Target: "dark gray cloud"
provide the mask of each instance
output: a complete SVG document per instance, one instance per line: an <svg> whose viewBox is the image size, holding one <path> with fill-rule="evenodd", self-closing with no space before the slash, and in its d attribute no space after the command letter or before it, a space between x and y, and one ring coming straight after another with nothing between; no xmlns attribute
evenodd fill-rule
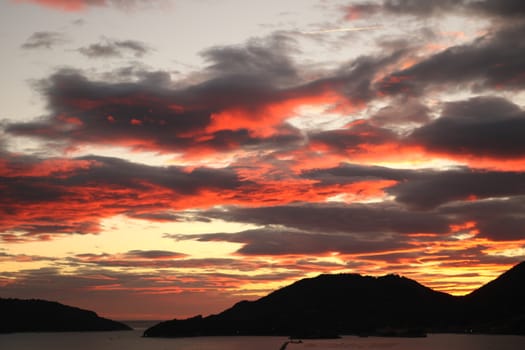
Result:
<svg viewBox="0 0 525 350"><path fill-rule="evenodd" d="M278 33L271 36L260 39L252 39L242 46L228 46L212 47L200 53L209 64L207 69L218 76L254 76L258 79L254 83L264 83L261 78L269 80L271 84L281 83L286 86L299 82L299 72L294 61L291 58L289 54L295 51L295 43L293 39L283 34Z"/></svg>
<svg viewBox="0 0 525 350"><path fill-rule="evenodd" d="M483 199L495 197L505 197L525 194L525 174L522 172L504 172L474 171L465 169L454 171L445 171L430 173L424 176L400 183L385 190L389 193L395 195L396 201L417 209L426 209L433 208L446 203L456 201L461 201L478 198Z"/></svg>
<svg viewBox="0 0 525 350"><path fill-rule="evenodd" d="M67 41L65 35L59 32L45 31L36 32L31 35L21 47L24 49L51 49L55 46L63 44Z"/></svg>
<svg viewBox="0 0 525 350"><path fill-rule="evenodd" d="M60 177L51 177L46 174L41 175L19 176L13 178L14 183L27 181L31 184L38 184L47 185L52 188L59 188L63 186L80 186L92 183L103 185L118 185L132 189L146 189L150 183L184 194L196 193L200 187L222 189L235 188L242 183L233 169L196 168L189 172L185 168L176 166L159 167L129 162L123 159L97 156L86 156L75 160L81 162L85 161L89 166L79 168ZM17 160L26 164L12 162L13 166L22 166L30 169L32 165L39 165L39 158L29 158ZM30 190L25 190L21 193L27 193L29 198L43 199L47 197L36 191L32 195ZM51 200L58 199L52 195ZM11 178L7 177L3 179L7 181ZM22 200L19 196L16 200Z"/></svg>
<svg viewBox="0 0 525 350"><path fill-rule="evenodd" d="M483 156L497 158L517 158L525 156L525 111L515 104L503 98L497 97L483 96L485 97L477 97L464 101L453 102L445 104L440 117L417 129L408 137L408 141L421 145L432 151L441 152L452 154Z"/></svg>
<svg viewBox="0 0 525 350"><path fill-rule="evenodd" d="M394 169L386 167L344 163L334 168L318 169L309 170L302 173L302 177L310 179L314 179L319 181L323 184L345 184L359 181L370 180L387 180L404 181L422 176L424 176L425 171L418 171L402 169Z"/></svg>
<svg viewBox="0 0 525 350"><path fill-rule="evenodd" d="M79 48L78 51L82 54L90 58L102 58L121 57L130 54L136 57L141 57L150 52L152 50L147 45L141 42L133 40L126 40L120 41L107 39L100 43L92 44L86 47Z"/></svg>
<svg viewBox="0 0 525 350"><path fill-rule="evenodd" d="M186 254L163 250L133 250L126 253L127 256L135 258L152 259L178 259L182 258L186 256Z"/></svg>
<svg viewBox="0 0 525 350"><path fill-rule="evenodd" d="M130 218L131 217L144 220L159 221L178 221L182 219L182 217L181 216L174 213L162 210L157 211L159 212L139 213L135 213L131 212L127 214Z"/></svg>
<svg viewBox="0 0 525 350"><path fill-rule="evenodd" d="M303 173L304 177L317 180L325 184L342 184L365 180L379 180L383 179L399 181L397 184L386 189L404 209L385 211L382 206L369 205L365 208L371 213L362 215L357 221L362 224L372 220L369 224L380 232L387 232L393 228L382 225L390 220L402 220L396 215L415 215L414 220L421 214L428 215L429 230L438 233L447 231L447 225L455 225L467 222L475 222L481 236L499 241L524 239L525 235L525 176L523 172L499 171L477 171L466 168L440 171L427 169L420 170L396 169L345 164L335 168L314 170ZM276 223L296 227L294 221L295 215L290 215L287 220L275 220ZM326 226L328 230L332 228L335 219L328 214L326 218ZM349 225L347 227L352 233L355 228L359 229L359 224ZM349 220L353 219L352 213L356 208L348 208ZM256 223L264 222L256 216L252 221ZM400 234L404 230L392 230ZM315 215L310 213L304 215ZM321 229L320 224L317 229Z"/></svg>
<svg viewBox="0 0 525 350"><path fill-rule="evenodd" d="M515 18L523 21L523 17L525 14L525 3L520 0L483 0L481 1L473 1L468 4L468 8L486 15L505 18Z"/></svg>
<svg viewBox="0 0 525 350"><path fill-rule="evenodd" d="M403 169L391 169L386 167L372 166L366 166L355 164L342 164L338 167L326 169L319 169L303 172L302 177L310 179L315 179L326 185L345 184L369 180L393 180L398 182L384 190L394 197L396 202L408 207L407 211L410 212L414 209L421 210L429 210L451 202L493 198L502 198L525 195L525 176L524 172L475 170L467 168L460 168L449 170L443 170L423 169L419 170Z"/></svg>
<svg viewBox="0 0 525 350"><path fill-rule="evenodd" d="M346 8L348 12L347 17L351 19L373 14L382 13L397 15L412 15L424 18L449 13L459 13L470 15L481 15L493 18L518 18L525 14L525 6L522 1L518 0L450 0L430 1L408 0L384 0L382 1L357 3Z"/></svg>
<svg viewBox="0 0 525 350"><path fill-rule="evenodd" d="M324 254L334 252L353 254L368 252L375 252L403 247L407 247L407 243L397 237L395 238L390 238L379 235L370 237L370 239L357 238L349 234L334 234L316 233L269 227L261 229L244 231L239 233L218 233L194 235L173 235L172 237L176 239L196 239L202 242L224 241L244 244L245 245L236 252L245 255L309 255Z"/></svg>
<svg viewBox="0 0 525 350"><path fill-rule="evenodd" d="M319 143L333 151L338 153L340 152L345 154L358 153L365 151L361 146L367 147L371 145L382 145L386 143L396 143L400 141L400 137L393 131L389 129L372 125L367 121L363 120L352 124L346 127L348 128L323 131L314 131L308 134L311 143Z"/></svg>
<svg viewBox="0 0 525 350"><path fill-rule="evenodd" d="M94 161L96 165L86 171L80 171L64 180L65 184L76 186L91 182L111 185L111 184L124 186L137 189L147 189L147 185L143 185L148 183L171 189L181 194L193 194L204 188L212 189L213 188L226 190L236 188L241 185L241 181L233 169L228 169L196 168L190 171L178 166L159 167L133 163L117 158L100 157L92 156L88 157L78 158L81 160Z"/></svg>
<svg viewBox="0 0 525 350"><path fill-rule="evenodd" d="M450 47L404 70L396 72L388 76L378 84L378 90L388 94L401 94L418 95L423 93L428 89L436 88L444 85L464 88L469 87L475 90L497 89L504 90L524 89L525 83L523 76L525 69L525 62L521 59L525 54L525 45L522 39L525 34L525 25L521 24L515 26L505 27L495 32L491 32L467 44Z"/></svg>
<svg viewBox="0 0 525 350"><path fill-rule="evenodd" d="M481 244L466 250L448 249L446 244L443 248L427 251L417 248L424 246L425 241L432 245L441 240L450 242L459 240L456 235L471 234L471 230L477 230L477 236L496 241L512 241L525 239L525 196L508 198L456 202L445 205L436 210L423 213L391 209L383 204L379 205L299 205L264 208L229 208L220 212L216 211L206 211L203 215L226 220L246 222L262 225L269 223L273 224L262 228L233 233L175 234L165 236L177 240L197 240L203 242L214 242L221 241L244 244L236 253L244 255L320 255L335 252L343 254L358 254L364 259L389 262L401 262L406 259L430 260L468 259L472 261L483 261L487 247ZM499 259L508 263L512 260L494 255L493 259ZM413 238L411 234L421 235L425 233L435 234ZM470 223L469 228L457 229L466 223Z"/></svg>
<svg viewBox="0 0 525 350"><path fill-rule="evenodd" d="M476 222L476 227L480 230L479 235L496 241L508 241L521 240L525 238L525 196L516 195L505 198L494 199L479 201L451 203L440 208L439 211L445 215L453 215L465 221L471 221Z"/></svg>
<svg viewBox="0 0 525 350"><path fill-rule="evenodd" d="M428 122L430 118L431 109L422 103L417 99L403 96L399 99L394 101L389 105L378 110L375 114L370 117L371 121L374 125L383 127L386 126L393 126L407 124L422 124Z"/></svg>
<svg viewBox="0 0 525 350"><path fill-rule="evenodd" d="M446 171L426 170L403 170L380 167L369 167L357 165L342 165L336 168L308 171L302 175L329 184L342 184L361 180L380 179L387 179L399 181L399 183L385 190L395 197L395 201L406 207L400 213L404 211L415 218L420 214L429 215L429 231L439 232L439 226L432 227L431 222L441 223L441 232L447 232L447 225L455 225L467 222L475 222L481 236L496 240L516 240L525 238L525 186L525 175L521 172L475 171L466 168ZM370 218L373 222L369 224L380 232L388 232L388 228L381 223L394 217L394 222L399 219L395 211L385 212L382 206L371 205L367 207L371 214L363 214L364 220L357 220L363 224ZM290 215L288 220L274 220L278 223L295 227L294 216ZM331 230L334 217L326 216L326 227ZM347 225L349 232L357 228L359 231L359 224ZM253 218L254 223L263 223L257 218ZM356 208L348 208L349 216ZM397 230L398 234L404 232Z"/></svg>
<svg viewBox="0 0 525 350"><path fill-rule="evenodd" d="M413 212L391 203L355 204L328 204L303 204L255 208L231 207L226 210L213 210L205 211L203 215L214 218L218 218L229 221L250 223L260 225L278 225L297 230L327 234L342 233L352 234L356 237L374 240L385 235L394 234L425 233L441 233L448 232L450 222L447 218L438 216L431 212Z"/></svg>
<svg viewBox="0 0 525 350"><path fill-rule="evenodd" d="M392 65L398 62L412 51L407 43L403 42L391 48L386 48L381 54L375 55L363 55L344 63L328 74L321 78L307 84L302 88L306 90L329 91L331 88L347 97L349 101L358 105L372 100L377 97L377 92L373 86L373 82L377 74L383 70L385 66Z"/></svg>

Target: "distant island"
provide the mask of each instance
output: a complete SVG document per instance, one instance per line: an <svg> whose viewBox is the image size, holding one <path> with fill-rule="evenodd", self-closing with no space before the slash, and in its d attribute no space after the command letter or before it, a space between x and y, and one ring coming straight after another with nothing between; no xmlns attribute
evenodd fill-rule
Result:
<svg viewBox="0 0 525 350"><path fill-rule="evenodd" d="M429 333L472 333L525 335L525 262L522 262L489 283L467 295L459 297L435 291L413 280L396 275L388 275L380 277L363 276L355 274L321 275L315 278L303 279L255 301L242 301L218 314L205 317L197 316L182 320L176 319L159 323L143 332L145 337L233 336L238 335L277 335L295 338L332 337L339 335L421 337Z"/></svg>
<svg viewBox="0 0 525 350"><path fill-rule="evenodd" d="M57 332L80 331L106 331L131 330L130 327L122 323L100 317L94 312L49 301L32 299L27 300L4 298L0 298L0 333L27 332Z"/></svg>

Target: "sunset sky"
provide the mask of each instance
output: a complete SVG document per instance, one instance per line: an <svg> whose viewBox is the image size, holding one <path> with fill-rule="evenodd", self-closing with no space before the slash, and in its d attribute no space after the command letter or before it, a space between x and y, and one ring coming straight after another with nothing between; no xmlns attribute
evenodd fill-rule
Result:
<svg viewBox="0 0 525 350"><path fill-rule="evenodd" d="M435 289L459 295L472 291L525 258L525 1L519 0L263 0L0 0L0 297L40 298L91 309L103 316L119 319L168 319L216 313L243 299L255 299L294 281L323 273L400 274Z"/></svg>

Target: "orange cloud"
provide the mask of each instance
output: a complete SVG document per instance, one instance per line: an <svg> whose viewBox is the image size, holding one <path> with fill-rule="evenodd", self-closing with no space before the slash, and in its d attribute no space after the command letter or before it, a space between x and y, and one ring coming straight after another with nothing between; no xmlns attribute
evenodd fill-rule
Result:
<svg viewBox="0 0 525 350"><path fill-rule="evenodd" d="M89 6L103 6L107 5L106 0L13 0L17 3L34 3L39 5L48 7L69 12L76 12L84 10Z"/></svg>
<svg viewBox="0 0 525 350"><path fill-rule="evenodd" d="M69 176L78 171L85 170L95 166L97 162L89 160L76 160L64 158L47 159L36 162L28 161L22 157L13 157L8 160L0 158L0 176L11 177L18 177L22 176L35 177L44 177L48 176L65 177Z"/></svg>
<svg viewBox="0 0 525 350"><path fill-rule="evenodd" d="M219 112L211 115L211 123L206 131L210 133L222 130L232 130L247 129L251 130L252 135L258 137L268 137L275 133L275 127L288 118L292 117L297 108L308 106L315 106L329 104L334 104L342 102L342 97L335 93L328 91L318 95L304 96L293 96L289 97L284 95L283 101L273 102L253 108L236 107Z"/></svg>

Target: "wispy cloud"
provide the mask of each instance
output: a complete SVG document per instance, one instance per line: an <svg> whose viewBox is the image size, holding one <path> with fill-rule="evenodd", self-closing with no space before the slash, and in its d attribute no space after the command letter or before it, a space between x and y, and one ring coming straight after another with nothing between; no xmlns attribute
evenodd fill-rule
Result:
<svg viewBox="0 0 525 350"><path fill-rule="evenodd" d="M305 31L299 32L302 34L308 34L306 35L315 34L325 34L343 32L365 31L381 29L384 28L382 25L375 25L371 26L351 27L334 28L330 29L323 29L311 31Z"/></svg>
<svg viewBox="0 0 525 350"><path fill-rule="evenodd" d="M106 39L102 41L104 42L89 45L78 49L80 53L90 58L100 58L121 57L130 54L136 57L141 57L148 53L151 49L144 43L133 40L114 40Z"/></svg>
<svg viewBox="0 0 525 350"><path fill-rule="evenodd" d="M66 36L62 33L58 32L46 31L39 32L35 32L20 46L24 49L51 49L55 46L63 44L67 42Z"/></svg>
<svg viewBox="0 0 525 350"><path fill-rule="evenodd" d="M155 4L168 5L168 0L9 0L16 3L26 3L38 5L61 11L72 12L78 12L86 10L93 7L113 7L125 10L131 10L139 8L150 7Z"/></svg>

